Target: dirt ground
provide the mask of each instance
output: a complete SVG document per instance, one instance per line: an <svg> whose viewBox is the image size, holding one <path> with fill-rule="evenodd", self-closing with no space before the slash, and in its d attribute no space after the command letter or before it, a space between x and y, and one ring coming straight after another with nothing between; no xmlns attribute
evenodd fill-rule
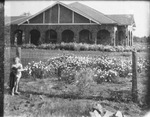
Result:
<svg viewBox="0 0 150 117"><path fill-rule="evenodd" d="M9 94L9 90L5 86L4 103L5 107L4 108L4 112L6 117L9 116L13 116L38 117L44 117L48 116L57 117L76 117L89 116L89 112L92 107L92 105L96 103L100 103L103 107L112 112L116 112L118 110L122 111L123 113L129 117L141 117L148 111L143 108L143 106L142 102L144 98L145 90L146 79L144 75L140 75L138 78L139 81L138 86L140 104L136 104L131 101L131 78L118 78L118 83L111 83L93 84L86 90L81 93L83 94L76 94L75 91L75 87L69 84L67 84L61 81L58 81L57 78L37 79L26 79L22 78L20 83L19 86L19 91L22 93L19 95L12 96Z"/></svg>

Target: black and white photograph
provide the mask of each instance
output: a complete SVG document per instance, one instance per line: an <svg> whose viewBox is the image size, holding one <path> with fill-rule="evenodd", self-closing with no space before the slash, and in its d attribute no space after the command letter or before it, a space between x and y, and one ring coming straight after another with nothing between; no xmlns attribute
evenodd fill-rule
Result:
<svg viewBox="0 0 150 117"><path fill-rule="evenodd" d="M4 117L150 117L150 81L149 77L150 65L149 55L150 45L150 1L93 1L79 0L75 1L35 0L12 0L6 0L4 4L4 34L4 46L0 40L1 45L0 50L3 46L4 54L4 77L3 81L4 85L3 90L3 113Z"/></svg>

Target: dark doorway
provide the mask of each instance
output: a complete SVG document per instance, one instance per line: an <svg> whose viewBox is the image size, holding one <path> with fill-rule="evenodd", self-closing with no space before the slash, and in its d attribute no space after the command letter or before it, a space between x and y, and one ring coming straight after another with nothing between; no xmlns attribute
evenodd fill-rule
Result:
<svg viewBox="0 0 150 117"><path fill-rule="evenodd" d="M23 31L21 30L17 30L15 31L14 44L21 45L22 45L23 41L22 42L23 35Z"/></svg>
<svg viewBox="0 0 150 117"><path fill-rule="evenodd" d="M62 42L69 43L74 41L74 32L70 30L64 30L62 33Z"/></svg>
<svg viewBox="0 0 150 117"><path fill-rule="evenodd" d="M124 45L125 44L124 40L125 42L125 33L124 35L123 31L119 31L118 36L118 45Z"/></svg>
<svg viewBox="0 0 150 117"><path fill-rule="evenodd" d="M130 34L131 40L130 38L131 42L131 47L133 44L133 39L132 35L133 37L132 32L131 30Z"/></svg>
<svg viewBox="0 0 150 117"><path fill-rule="evenodd" d="M131 34L129 30L128 35L128 45L131 46Z"/></svg>
<svg viewBox="0 0 150 117"><path fill-rule="evenodd" d="M51 29L52 30L47 30L46 32L45 43L56 43L57 41L57 32L56 31Z"/></svg>
<svg viewBox="0 0 150 117"><path fill-rule="evenodd" d="M99 32L98 30L97 37L97 44L110 45L111 44L111 40L109 31L107 30L100 30Z"/></svg>
<svg viewBox="0 0 150 117"><path fill-rule="evenodd" d="M92 39L92 35L90 31L89 30L85 30L85 29L79 32L79 42L82 43L91 43L90 39L91 40Z"/></svg>
<svg viewBox="0 0 150 117"><path fill-rule="evenodd" d="M31 44L38 45L39 45L40 32L38 30L34 29L30 31L31 39Z"/></svg>

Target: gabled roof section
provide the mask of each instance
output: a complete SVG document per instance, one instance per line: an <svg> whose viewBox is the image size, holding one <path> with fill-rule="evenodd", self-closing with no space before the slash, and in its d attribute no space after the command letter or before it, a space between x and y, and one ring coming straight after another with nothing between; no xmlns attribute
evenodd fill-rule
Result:
<svg viewBox="0 0 150 117"><path fill-rule="evenodd" d="M25 20L25 21L23 21L17 25L20 25L24 23L28 20L29 20L44 12L49 9L58 4L59 4L77 13L89 19L98 24L101 24L92 17L90 17L86 14L72 7L61 2L57 1L57 2L50 6L37 13L34 15L33 15Z"/></svg>
<svg viewBox="0 0 150 117"><path fill-rule="evenodd" d="M76 2L74 3L70 3L72 4L68 5L75 9L79 12L83 13L83 14L87 15L93 19L97 21L101 24L117 24L117 22L107 16L100 12L94 9L80 3Z"/></svg>
<svg viewBox="0 0 150 117"><path fill-rule="evenodd" d="M119 23L117 24L120 25L133 25L133 27L136 27L134 19L134 16L131 14L118 14L120 15L116 14L118 15L106 15L109 17Z"/></svg>
<svg viewBox="0 0 150 117"><path fill-rule="evenodd" d="M93 17L89 17L89 15L85 14L82 12L78 10L73 7L72 7L69 5L67 5L61 2L58 2L58 3L71 10L83 16L88 19L89 19L98 24L100 24L100 23L96 21Z"/></svg>
<svg viewBox="0 0 150 117"><path fill-rule="evenodd" d="M17 16L5 17L5 25L15 24L20 25L35 17L40 14L44 12L58 4L63 6L82 16L90 20L95 23L100 24L98 25L105 24L109 24L126 25L132 25L134 28L135 26L134 16L130 14L126 14L120 15L121 14L113 15L105 15L102 13L92 8L77 2L72 3L68 5L65 4L61 2L56 1L58 2L56 2L48 7L44 9L33 15L29 16Z"/></svg>
<svg viewBox="0 0 150 117"><path fill-rule="evenodd" d="M25 23L26 21L35 17L41 13L45 11L59 3L60 2L57 2L49 6L35 14L23 21L18 24L19 25Z"/></svg>

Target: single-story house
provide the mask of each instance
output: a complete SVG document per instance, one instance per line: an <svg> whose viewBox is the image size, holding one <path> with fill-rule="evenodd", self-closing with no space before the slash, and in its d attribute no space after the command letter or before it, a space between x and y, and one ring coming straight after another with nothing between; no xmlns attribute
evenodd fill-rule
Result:
<svg viewBox="0 0 150 117"><path fill-rule="evenodd" d="M59 43L63 42L67 43L72 42L80 43L99 44L108 45L119 46L117 45L132 46L133 44L133 32L135 27L135 23L133 15L129 14L121 15L120 14L114 15L107 15L100 12L90 7L85 5L78 2L76 2L69 4L65 4L61 2L55 2L54 4L48 7L33 15L27 16L17 16L11 17L11 21L6 24L11 26L10 36L11 42L11 44L14 44L15 42L19 45L26 44L32 44L37 45L45 43Z"/></svg>

